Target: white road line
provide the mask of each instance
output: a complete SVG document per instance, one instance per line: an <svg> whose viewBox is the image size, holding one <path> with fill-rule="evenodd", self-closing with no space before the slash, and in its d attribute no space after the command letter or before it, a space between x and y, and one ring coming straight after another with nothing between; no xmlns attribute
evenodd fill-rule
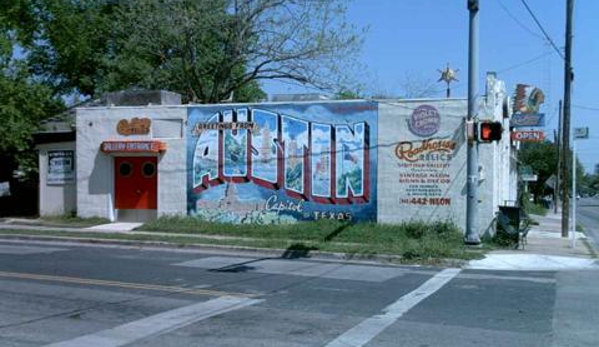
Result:
<svg viewBox="0 0 599 347"><path fill-rule="evenodd" d="M166 333L197 322L217 315L238 309L258 303L263 300L223 296L215 299L179 308L164 312L106 330L68 340L47 345L44 347L117 347L132 343L138 340Z"/></svg>
<svg viewBox="0 0 599 347"><path fill-rule="evenodd" d="M424 283L420 287L400 298L395 302L385 308L382 314L368 318L330 342L324 347L358 347L363 346L396 321L405 313L422 301L440 289L452 279L459 274L460 269L451 269L443 270Z"/></svg>

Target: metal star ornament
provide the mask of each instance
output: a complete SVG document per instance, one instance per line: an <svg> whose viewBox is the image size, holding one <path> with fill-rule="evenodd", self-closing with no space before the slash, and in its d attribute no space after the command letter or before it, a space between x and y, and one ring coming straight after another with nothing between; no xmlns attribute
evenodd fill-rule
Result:
<svg viewBox="0 0 599 347"><path fill-rule="evenodd" d="M444 81L447 85L447 98L451 97L450 96L450 82L455 81L460 82L457 78L457 73L460 69L455 69L450 68L449 63L448 63L445 69L442 70L438 69L438 72L441 73L441 77L439 78L438 82Z"/></svg>

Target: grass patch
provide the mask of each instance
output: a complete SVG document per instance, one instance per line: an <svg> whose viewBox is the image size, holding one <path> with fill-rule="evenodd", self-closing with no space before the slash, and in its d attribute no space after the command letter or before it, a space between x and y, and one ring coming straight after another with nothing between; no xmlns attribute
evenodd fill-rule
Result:
<svg viewBox="0 0 599 347"><path fill-rule="evenodd" d="M103 224L110 223L109 219L97 217L83 218L79 217L74 213L67 213L62 215L47 216L43 216L39 218L40 224L51 226L79 227L88 227Z"/></svg>
<svg viewBox="0 0 599 347"><path fill-rule="evenodd" d="M527 214L532 214L542 216L546 216L548 211L548 210L541 205L540 204L536 204L532 202L525 202L524 204L524 208Z"/></svg>
<svg viewBox="0 0 599 347"><path fill-rule="evenodd" d="M257 248L286 250L282 256L292 258L306 256L312 251L336 252L354 255L370 256L381 254L402 256L401 263L417 263L434 264L439 263L446 259L461 259L466 260L482 258L483 250L470 250L463 245L461 233L457 235L445 235L441 237L423 235L422 240L410 239L402 244L377 242L368 244L308 241L299 241L280 239L217 239L195 235L167 235L146 233L142 234L137 233L108 233L38 230L1 230L0 234L70 237L74 237L82 239L93 239L125 241L142 241L165 242L182 247L193 245L215 245L238 246Z"/></svg>
<svg viewBox="0 0 599 347"><path fill-rule="evenodd" d="M352 224L326 220L279 225L231 224L209 222L193 217L171 216L173 217L163 217L141 226L137 230L194 234L195 235L220 235L232 237L247 238L267 244L266 248L280 248L281 243L287 248L292 244L305 246L315 250L369 255L380 254L400 255L408 261L437 260L446 258L465 259L480 258L482 251L473 251L464 245L462 232L453 224L448 222L425 223L421 222L411 222L398 225L390 225L371 223L362 223ZM243 244L244 240L237 240Z"/></svg>
<svg viewBox="0 0 599 347"><path fill-rule="evenodd" d="M486 245L492 249L512 249L518 245L518 234L508 234L506 231L498 230L492 237L488 237L483 241Z"/></svg>

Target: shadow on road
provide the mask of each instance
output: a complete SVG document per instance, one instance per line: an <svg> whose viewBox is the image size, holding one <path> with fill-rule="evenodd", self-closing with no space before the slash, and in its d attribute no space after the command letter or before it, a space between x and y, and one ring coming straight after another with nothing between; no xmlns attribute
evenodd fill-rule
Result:
<svg viewBox="0 0 599 347"><path fill-rule="evenodd" d="M256 267L250 265L266 260L274 260L287 259L287 260L303 258L308 258L311 251L319 250L318 248L313 246L307 246L301 243L297 243L290 246L278 257L268 257L250 260L245 262L238 263L225 266L220 268L207 270L210 272L227 273L240 273L247 272L252 270L256 270Z"/></svg>

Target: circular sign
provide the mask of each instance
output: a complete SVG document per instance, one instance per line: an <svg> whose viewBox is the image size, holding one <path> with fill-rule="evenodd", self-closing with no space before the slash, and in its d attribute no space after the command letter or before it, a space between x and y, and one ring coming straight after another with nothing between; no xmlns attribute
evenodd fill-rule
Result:
<svg viewBox="0 0 599 347"><path fill-rule="evenodd" d="M425 137L431 136L438 132L440 125L440 116L436 108L432 106L428 105L421 105L414 110L408 123L410 131L414 134L418 136Z"/></svg>

